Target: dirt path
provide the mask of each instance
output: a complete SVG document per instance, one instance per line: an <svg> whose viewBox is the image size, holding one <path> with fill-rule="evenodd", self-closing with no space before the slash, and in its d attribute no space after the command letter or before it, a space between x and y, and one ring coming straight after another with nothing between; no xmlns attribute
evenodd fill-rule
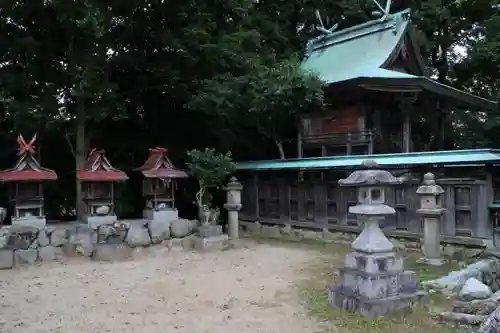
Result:
<svg viewBox="0 0 500 333"><path fill-rule="evenodd" d="M301 277L296 268L315 257L315 253L306 250L253 244L247 248L208 254L177 252L165 253L166 249L155 247L152 253L132 261L112 264L87 261L72 261L65 265L53 264L10 271L0 271L0 333L29 333L56 332L66 333L135 332L141 333L166 332L192 333L215 332L313 333L318 331L318 324L307 318L294 293L292 287Z"/></svg>

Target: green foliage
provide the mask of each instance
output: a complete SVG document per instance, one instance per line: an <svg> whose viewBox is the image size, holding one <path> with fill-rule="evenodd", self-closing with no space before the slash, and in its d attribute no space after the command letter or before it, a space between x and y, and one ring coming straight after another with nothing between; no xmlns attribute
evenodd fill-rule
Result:
<svg viewBox="0 0 500 333"><path fill-rule="evenodd" d="M196 196L196 203L200 208L203 204L207 204L206 191L210 188L219 188L226 181L228 176L236 169L236 165L232 160L231 152L224 153L220 153L213 149L208 149L208 148L203 151L194 149L187 152L188 163L187 163L190 174L198 180L199 190Z"/></svg>

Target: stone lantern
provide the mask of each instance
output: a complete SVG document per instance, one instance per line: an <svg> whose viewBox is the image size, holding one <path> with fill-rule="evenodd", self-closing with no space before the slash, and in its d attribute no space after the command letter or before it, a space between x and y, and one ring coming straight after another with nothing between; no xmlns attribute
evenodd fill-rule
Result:
<svg viewBox="0 0 500 333"><path fill-rule="evenodd" d="M420 206L421 208L416 211L424 218L424 242L423 249L424 257L420 259L420 262L438 266L444 264L445 262L440 254L440 223L441 217L446 210L439 205L437 199L444 191L442 187L436 184L434 174L430 173L424 174L424 176L422 185L418 188L416 193L420 196Z"/></svg>
<svg viewBox="0 0 500 333"><path fill-rule="evenodd" d="M238 213L242 206L241 203L241 192L243 188L242 184L238 181L236 177L232 177L229 182L224 189L227 194L227 201L224 205L228 212L228 232L229 238L233 239L237 239L239 236L239 220Z"/></svg>
<svg viewBox="0 0 500 333"><path fill-rule="evenodd" d="M345 258L345 267L340 270L340 284L329 287L329 302L330 306L357 313L370 318L386 315L392 312L411 308L414 303L422 299L427 300L426 293L417 291L415 273L410 271L403 271L403 259L397 257L393 250L393 244L389 241L380 228L379 223L386 216L395 214L394 208L385 204L385 192L388 187L400 184L405 180L397 178L387 171L376 169L377 165L375 161L365 161L362 165L366 170L355 171L345 179L339 181L340 186L358 187L358 205L349 208L349 213L357 215L359 223L364 226L362 232L352 244L352 252L347 254Z"/></svg>

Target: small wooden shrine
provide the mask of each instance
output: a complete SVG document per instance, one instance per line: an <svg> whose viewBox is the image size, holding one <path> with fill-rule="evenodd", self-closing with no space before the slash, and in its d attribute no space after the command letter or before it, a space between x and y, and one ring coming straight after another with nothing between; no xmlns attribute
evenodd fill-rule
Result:
<svg viewBox="0 0 500 333"><path fill-rule="evenodd" d="M55 171L42 167L34 156L35 152L35 144L37 136L35 134L29 142L26 142L22 135L19 135L17 139L19 160L13 168L6 170L0 171L0 180L9 184L9 198L13 209L12 224L27 224L41 227L45 225L46 221L44 213L44 206L42 182L48 180L58 180Z"/></svg>
<svg viewBox="0 0 500 333"><path fill-rule="evenodd" d="M87 223L91 225L108 224L116 221L116 216L114 210L114 183L120 181L124 181L128 180L128 176L124 172L114 168L106 157L104 150L93 149L89 154L86 161L85 169L77 172L77 176L82 182L86 212Z"/></svg>
<svg viewBox="0 0 500 333"><path fill-rule="evenodd" d="M178 219L178 213L175 207L175 191L177 187L176 179L181 178L188 178L188 173L174 167L167 155L168 149L157 147L149 150L150 154L145 163L139 169L144 176L143 185L143 195L146 201L146 206L143 213L144 218L151 220L155 219L170 220Z"/></svg>

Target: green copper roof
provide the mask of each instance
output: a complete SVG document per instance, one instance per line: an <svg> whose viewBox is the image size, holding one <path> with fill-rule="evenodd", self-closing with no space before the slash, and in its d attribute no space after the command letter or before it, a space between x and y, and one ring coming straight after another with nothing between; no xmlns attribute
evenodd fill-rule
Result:
<svg viewBox="0 0 500 333"><path fill-rule="evenodd" d="M397 75L396 71L388 71L377 73L373 71L385 65L398 49L402 42L409 23L410 11L406 10L395 14L389 15L384 21L376 20L336 32L322 38L317 39L309 44L311 51L302 64L303 70L315 72L324 82L331 83L344 81L368 75L376 75L382 77L386 75Z"/></svg>
<svg viewBox="0 0 500 333"><path fill-rule="evenodd" d="M497 109L497 103L459 90L435 81L427 77L409 74L382 68L389 64L399 50L407 33L411 32L410 19L410 11L407 10L389 15L383 20L378 19L321 37L309 42L306 56L301 66L303 70L315 73L323 81L328 84L350 81L355 81L361 87L369 89L379 89L392 86L392 91L403 91L407 89L428 91L448 98L458 104L468 106L475 106L488 109ZM420 55L416 54L417 58L421 62Z"/></svg>
<svg viewBox="0 0 500 333"><path fill-rule="evenodd" d="M470 150L458 150L427 152L363 155L336 156L280 160L272 160L241 162L237 163L237 170L250 170L257 171L261 170L304 169L351 169L360 167L363 161L368 160L375 160L382 168L393 168L424 165L437 165L464 166L500 163L500 150L492 149L472 149Z"/></svg>

